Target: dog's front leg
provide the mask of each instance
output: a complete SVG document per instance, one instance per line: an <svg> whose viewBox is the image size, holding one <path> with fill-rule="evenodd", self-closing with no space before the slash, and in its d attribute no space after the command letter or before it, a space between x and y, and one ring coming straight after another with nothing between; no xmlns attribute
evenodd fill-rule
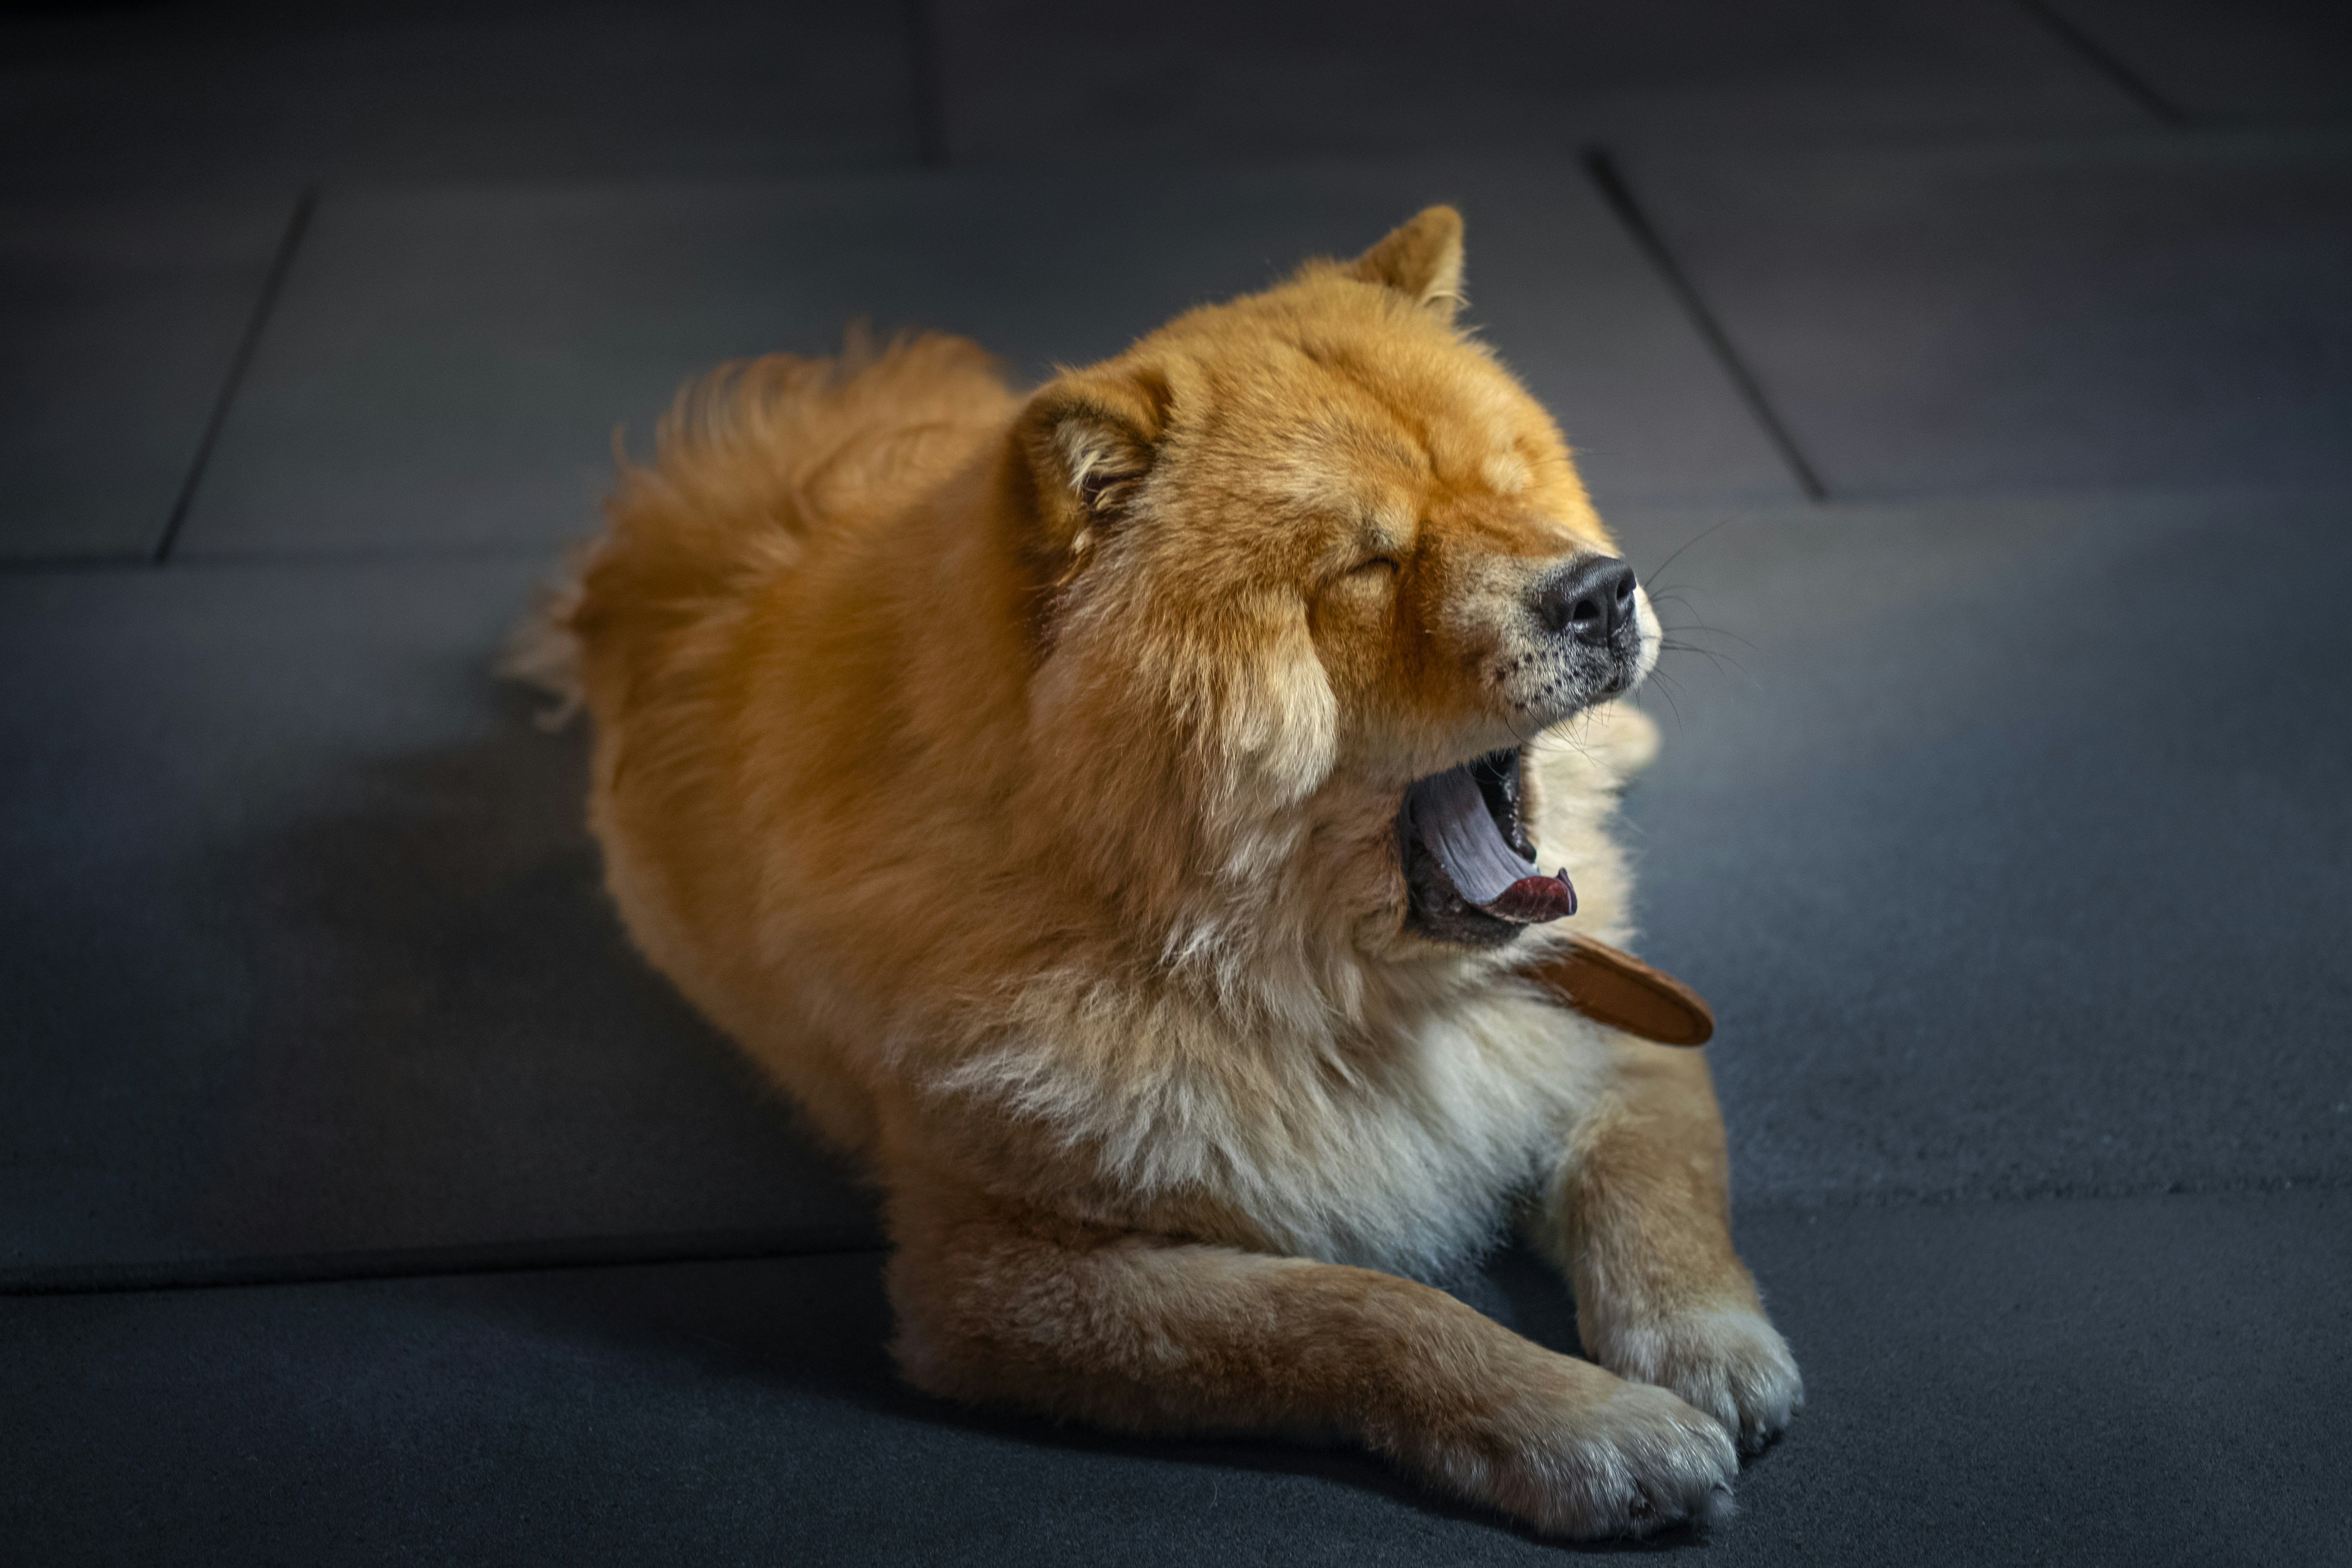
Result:
<svg viewBox="0 0 2352 1568"><path fill-rule="evenodd" d="M925 1205L900 1192L892 1207L899 1247L888 1277L900 1327L895 1349L909 1382L951 1398L1014 1405L1134 1431L1338 1436L1387 1455L1444 1490L1503 1510L1548 1532L1581 1537L1634 1533L1723 1510L1738 1458L1717 1424L1663 1390L1624 1382L1591 1364L1537 1347L1439 1290L1370 1270L1084 1226L959 1195Z"/></svg>
<svg viewBox="0 0 2352 1568"><path fill-rule="evenodd" d="M1592 1358L1622 1377L1661 1385L1717 1417L1748 1451L1759 1450L1782 1429L1802 1400L1802 1383L1786 1343L1764 1316L1751 1277L1731 1247L1726 1140L1703 1053L1625 1042L1613 1047L1616 1082L1578 1130L1541 1212L1539 1239L1567 1270L1574 1288L1580 1339Z"/></svg>

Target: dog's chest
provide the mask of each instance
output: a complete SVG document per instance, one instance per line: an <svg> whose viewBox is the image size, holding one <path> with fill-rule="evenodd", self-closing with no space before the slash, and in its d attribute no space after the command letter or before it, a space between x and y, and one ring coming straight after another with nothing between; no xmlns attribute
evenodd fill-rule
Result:
<svg viewBox="0 0 2352 1568"><path fill-rule="evenodd" d="M1444 1278L1496 1239L1514 1205L1546 1181L1563 1157L1573 1127L1599 1088L1590 1026L1548 1007L1500 1002L1461 1011L1392 1042L1381 1070L1351 1077L1304 1073L1261 1097L1199 1106L1188 1127L1161 1128L1168 1166L1222 1175L1220 1199L1282 1252L1429 1279Z"/></svg>
<svg viewBox="0 0 2352 1568"><path fill-rule="evenodd" d="M994 1142L1059 1151L1031 1169L1031 1182L1059 1185L1076 1212L1101 1221L1433 1279L1445 1278L1498 1237L1514 1205L1549 1180L1565 1155L1575 1127L1606 1086L1607 1056L1595 1026L1528 994L1504 990L1346 1052L1221 1035L1204 1019L1185 1026L1186 1047L1152 1052L1057 1049L1050 1035L966 1058L930 1087L968 1124L995 1126Z"/></svg>

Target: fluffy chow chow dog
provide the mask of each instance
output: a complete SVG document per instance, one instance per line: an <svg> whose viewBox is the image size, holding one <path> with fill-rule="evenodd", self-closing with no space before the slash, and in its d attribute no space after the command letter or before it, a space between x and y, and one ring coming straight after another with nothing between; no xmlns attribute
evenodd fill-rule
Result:
<svg viewBox="0 0 2352 1568"><path fill-rule="evenodd" d="M1459 327L1460 219L1429 209L1352 263L1311 262L1278 288L1181 316L1117 357L1017 395L970 342L931 335L824 363L777 356L720 372L681 400L650 467L625 470L603 538L551 622L595 723L592 820L633 937L887 1191L898 1364L919 1388L1138 1431L1318 1434L1367 1445L1438 1487L1564 1535L1637 1532L1722 1510L1739 1461L1788 1421L1801 1384L1727 1236L1724 1141L1703 1055L1635 1042L1567 1009L1521 975L1574 932L1624 935L1628 874L1608 832L1615 788L1655 746L1648 721L1617 705L1655 658L1657 621L1591 505L1552 419ZM1590 1362L1540 1349L1428 1284L1468 1265L1516 1222L1565 1270Z"/></svg>

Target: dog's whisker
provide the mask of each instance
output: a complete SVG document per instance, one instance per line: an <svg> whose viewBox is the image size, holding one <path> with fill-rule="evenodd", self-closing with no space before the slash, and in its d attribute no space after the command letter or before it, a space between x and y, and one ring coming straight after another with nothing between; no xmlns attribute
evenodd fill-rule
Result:
<svg viewBox="0 0 2352 1568"><path fill-rule="evenodd" d="M1755 677L1735 658L1727 654L1697 645L1662 641L1660 645L1661 653L1688 653L1707 658L1718 670L1732 669L1753 682Z"/></svg>
<svg viewBox="0 0 2352 1568"><path fill-rule="evenodd" d="M1670 623L1664 615L1659 617L1662 630L1670 633L1699 631L1729 637L1753 647L1747 639L1725 628L1715 626L1699 616L1686 598L1678 594L1659 597L1653 596L1653 605L1671 604L1679 605L1689 615L1687 619L1679 618Z"/></svg>
<svg viewBox="0 0 2352 1568"><path fill-rule="evenodd" d="M1684 721L1674 695L1674 689L1676 684L1668 673L1653 668L1649 681L1660 683L1655 687L1659 695L1665 700L1673 715L1677 730L1683 728ZM1648 689L1648 682L1643 689Z"/></svg>
<svg viewBox="0 0 2352 1568"><path fill-rule="evenodd" d="M1645 580L1659 577L1689 550L1709 539L1734 521L1741 521L1744 514L1736 512L1724 517L1676 548L1651 572L1645 574Z"/></svg>
<svg viewBox="0 0 2352 1568"><path fill-rule="evenodd" d="M1702 635L1724 637L1738 643L1752 651L1758 651L1758 646L1749 639L1731 631L1701 621L1694 620L1669 626L1662 626L1662 632L1676 636Z"/></svg>

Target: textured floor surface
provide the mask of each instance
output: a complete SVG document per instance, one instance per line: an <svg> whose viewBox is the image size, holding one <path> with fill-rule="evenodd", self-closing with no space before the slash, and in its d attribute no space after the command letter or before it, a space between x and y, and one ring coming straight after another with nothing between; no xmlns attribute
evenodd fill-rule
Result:
<svg viewBox="0 0 2352 1568"><path fill-rule="evenodd" d="M1678 644L1646 695L1667 746L1628 799L1647 952L1713 999L1741 1243L1806 1371L1810 1408L1742 1478L1736 1521L1648 1549L1721 1564L2352 1563L2352 35L2309 0L1794 0L1474 5L1444 15L1268 4L1108 13L1047 0L893 5L48 5L0 12L0 1562L1507 1563L1571 1555L1338 1450L1118 1439L940 1406L892 1381L874 1203L627 949L580 824L582 737L543 733L490 663L562 545L591 528L615 430L639 450L681 376L735 355L829 347L852 321L969 332L1024 374L1111 352L1173 310L1363 244L1429 200L1466 211L1473 317L1559 416ZM1463 1293L1523 1333L1572 1350L1573 1313L1543 1264L1511 1252Z"/></svg>

